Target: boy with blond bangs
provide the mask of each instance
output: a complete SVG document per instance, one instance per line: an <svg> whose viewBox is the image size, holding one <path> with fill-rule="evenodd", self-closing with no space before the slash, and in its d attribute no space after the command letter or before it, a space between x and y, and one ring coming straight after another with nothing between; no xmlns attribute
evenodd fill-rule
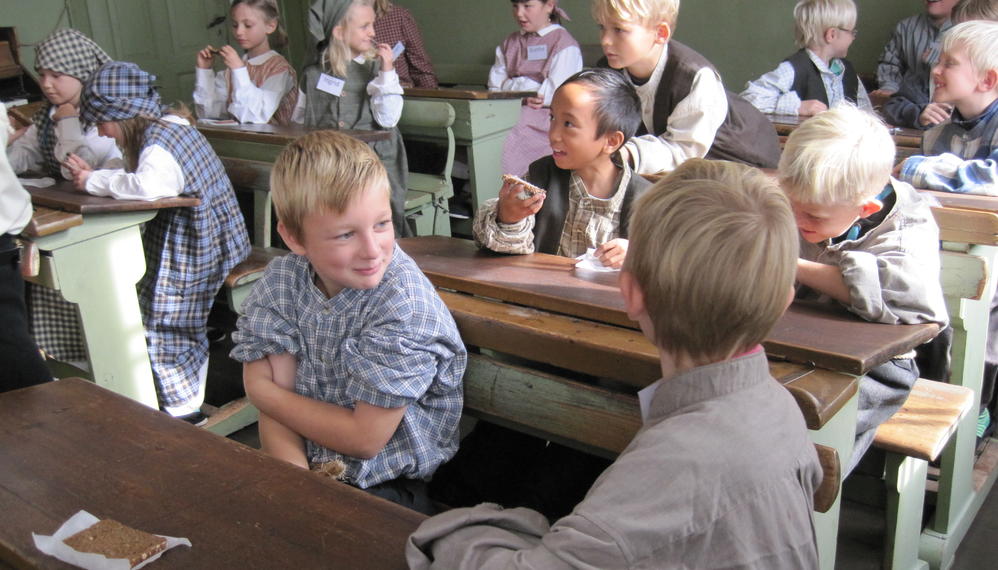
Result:
<svg viewBox="0 0 998 570"><path fill-rule="evenodd" d="M984 21L968 21L955 26L944 36L941 59L933 69L934 101L952 106L954 110L950 120L926 132L922 141L923 155L908 157L899 168L899 177L920 188L963 193L998 195L998 22Z"/></svg>
<svg viewBox="0 0 998 570"><path fill-rule="evenodd" d="M260 412L259 432L263 451L304 468L312 467L371 493L426 513L434 512L423 482L457 450L466 352L451 315L417 265L395 244L387 173L368 145L335 131L317 131L294 141L279 154L272 171L271 190L279 221L277 229L293 253L272 262L243 305L231 357L244 363L244 383L247 395Z"/></svg>
<svg viewBox="0 0 998 570"><path fill-rule="evenodd" d="M776 167L780 153L779 142L774 128L767 118L744 99L726 90L715 68L699 53L672 38L677 23L680 0L592 0L591 14L599 26L601 44L605 57L597 64L618 70L635 86L642 103L642 128L637 136L628 141L621 151L639 174L653 174L670 171L689 158L701 157L730 160L761 167Z"/></svg>
<svg viewBox="0 0 998 570"><path fill-rule="evenodd" d="M956 24L974 20L981 20L998 21L998 0L959 0L952 10L951 21Z"/></svg>
<svg viewBox="0 0 998 570"><path fill-rule="evenodd" d="M837 302L867 321L891 324L937 323L945 328L948 318L939 279L939 233L928 203L910 185L891 178L890 173L895 151L893 140L883 123L873 115L844 104L807 120L788 137L778 170L780 183L793 205L800 234L801 252L796 276L801 285L797 298L814 298ZM860 381L857 435L854 452L845 473L850 472L871 443L877 427L902 405L919 373L913 353L900 355L868 372Z"/></svg>
<svg viewBox="0 0 998 570"><path fill-rule="evenodd" d="M733 162L690 160L646 192L636 203L631 223L631 243L619 283L628 313L658 348L663 378L640 393L643 426L614 463L602 474L573 512L550 525L542 515L525 508L502 509L492 503L452 510L426 520L409 539L406 558L411 568L732 568L800 569L817 567L811 498L823 475L799 409L790 394L772 378L760 342L783 313L792 296L797 245L792 210L775 183L757 170Z"/></svg>
<svg viewBox="0 0 998 570"><path fill-rule="evenodd" d="M785 60L774 70L749 83L741 95L762 112L806 116L815 115L843 101L847 101L867 111L873 111L873 106L853 66L845 57L856 35L856 6L852 0L800 0L794 8L795 40L800 50Z"/></svg>

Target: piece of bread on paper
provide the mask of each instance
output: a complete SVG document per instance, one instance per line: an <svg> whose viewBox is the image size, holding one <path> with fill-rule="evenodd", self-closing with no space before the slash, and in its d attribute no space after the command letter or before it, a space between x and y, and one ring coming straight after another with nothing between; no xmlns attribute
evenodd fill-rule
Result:
<svg viewBox="0 0 998 570"><path fill-rule="evenodd" d="M127 559L132 567L145 560L165 550L167 542L165 538L132 528L112 519L105 519L65 539L64 543L78 552L93 553L102 555L108 558L119 559Z"/></svg>
<svg viewBox="0 0 998 570"><path fill-rule="evenodd" d="M508 174L503 174L501 177L503 183L520 184L524 189L516 196L521 200L525 200L537 194L546 194L546 190L533 185L514 175Z"/></svg>

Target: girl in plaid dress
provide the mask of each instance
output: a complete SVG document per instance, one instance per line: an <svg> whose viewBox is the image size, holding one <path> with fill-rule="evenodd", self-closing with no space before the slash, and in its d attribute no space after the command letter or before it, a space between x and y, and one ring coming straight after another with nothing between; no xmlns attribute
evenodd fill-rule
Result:
<svg viewBox="0 0 998 570"><path fill-rule="evenodd" d="M374 21L375 15L371 0L316 0L310 7L308 26L317 55L314 62L303 70L302 87L304 94L299 96L299 108L296 113L308 128L327 129L388 130L392 137L370 144L387 169L391 191L393 222L397 235L413 235L405 221L404 208L407 181L408 163L401 135L396 127L401 115L403 104L403 90L394 67L394 59L390 45L375 43Z"/></svg>
<svg viewBox="0 0 998 570"><path fill-rule="evenodd" d="M59 29L36 46L36 66L42 89L48 101L35 115L31 126L12 135L7 145L7 156L14 173L34 172L56 177L71 178L71 173L62 163L71 152L98 168L111 168L121 166L121 154L113 139L99 135L96 126L80 117L80 96L83 85L101 65L111 59L103 49L80 32L72 29ZM76 305L65 301L58 291L29 283L25 294L30 308L30 330L38 345L52 358L82 368L87 368L87 353L83 343Z"/></svg>
<svg viewBox="0 0 998 570"><path fill-rule="evenodd" d="M138 286L149 352L161 407L173 416L198 416L203 399L208 360L207 319L214 298L229 271L249 254L250 248L247 231L230 182L221 163L207 141L189 122L171 110L163 111L153 77L132 63L112 62L102 67L83 88L82 117L98 125L100 132L115 139L124 152L126 168L117 170L94 170L77 156L70 159L76 187L91 194L118 198L147 200L182 195L200 198L200 206L160 210L156 217L146 224L143 237L147 269Z"/></svg>
<svg viewBox="0 0 998 570"><path fill-rule="evenodd" d="M270 123L284 125L289 123L298 98L296 73L286 59L271 48L271 44L279 48L286 43L287 37L279 21L279 12L276 0L235 0L230 9L233 35L245 52L242 57L229 45L216 49L210 45L198 52L194 97L195 107L200 118L222 119L233 118L241 123ZM213 57L219 55L228 68L216 74L212 69Z"/></svg>

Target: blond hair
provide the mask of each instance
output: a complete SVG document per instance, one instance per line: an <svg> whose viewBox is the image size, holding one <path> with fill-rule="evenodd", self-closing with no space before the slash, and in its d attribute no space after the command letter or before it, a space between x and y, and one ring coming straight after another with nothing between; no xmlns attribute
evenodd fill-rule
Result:
<svg viewBox="0 0 998 570"><path fill-rule="evenodd" d="M353 0L341 21L334 26L329 32L328 44L320 58L322 63L323 71L331 71L333 75L343 77L347 76L347 66L354 57L350 47L345 39L338 39L334 36L333 31L338 27L342 29L344 37L355 16L354 8L358 6L368 6L373 8L373 0ZM368 53L367 57L373 57L373 53Z"/></svg>
<svg viewBox="0 0 998 570"><path fill-rule="evenodd" d="M855 28L857 13L853 0L799 0L795 6L793 12L795 24L795 44L801 48L816 47L823 44L825 31L832 28L851 30Z"/></svg>
<svg viewBox="0 0 998 570"><path fill-rule="evenodd" d="M792 199L808 204L829 205L839 204L858 205L878 194L889 180L895 156L895 144L884 123L878 118L851 105L843 104L805 121L788 137L779 162L778 173L780 184Z"/></svg>
<svg viewBox="0 0 998 570"><path fill-rule="evenodd" d="M955 23L960 23L973 20L981 20L998 21L998 0L960 0L953 8L951 17L951 21Z"/></svg>
<svg viewBox="0 0 998 570"><path fill-rule="evenodd" d="M601 24L614 20L623 22L636 23L650 28L662 23L668 24L671 31L675 32L680 6L680 0L592 0L591 7L591 13L594 20Z"/></svg>
<svg viewBox="0 0 998 570"><path fill-rule="evenodd" d="M286 146L278 156L271 172L270 182L271 194L278 218L296 239L303 240L303 220L311 213L342 213L357 196L370 188L381 187L387 195L390 191L386 170L372 149L366 144L352 137L333 130L323 130L309 133Z"/></svg>
<svg viewBox="0 0 998 570"><path fill-rule="evenodd" d="M979 20L974 20L958 24L949 29L944 35L942 45L942 52L949 52L959 47L965 48L970 62L976 70L981 73L993 69L998 70L998 22Z"/></svg>
<svg viewBox="0 0 998 570"><path fill-rule="evenodd" d="M373 8L375 8L376 18L380 18L384 16L391 11L393 7L392 3L388 0L373 0Z"/></svg>
<svg viewBox="0 0 998 570"><path fill-rule="evenodd" d="M644 294L645 307L653 327L656 344L671 355L686 355L698 363L718 361L742 352L761 342L784 312L795 277L798 252L797 228L789 202L771 177L752 167L732 162L690 159L644 193L633 208L629 232L630 244L623 269L631 274Z"/></svg>

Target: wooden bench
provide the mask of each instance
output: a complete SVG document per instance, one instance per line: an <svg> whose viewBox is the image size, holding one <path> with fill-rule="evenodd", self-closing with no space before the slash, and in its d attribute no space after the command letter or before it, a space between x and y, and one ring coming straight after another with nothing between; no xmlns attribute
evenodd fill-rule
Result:
<svg viewBox="0 0 998 570"><path fill-rule="evenodd" d="M974 409L976 400L974 391L966 387L927 380L918 379L903 407L878 428L873 446L886 451L887 522L885 538L884 569L909 570L928 568L928 563L918 559L928 463L938 458L963 419Z"/></svg>

